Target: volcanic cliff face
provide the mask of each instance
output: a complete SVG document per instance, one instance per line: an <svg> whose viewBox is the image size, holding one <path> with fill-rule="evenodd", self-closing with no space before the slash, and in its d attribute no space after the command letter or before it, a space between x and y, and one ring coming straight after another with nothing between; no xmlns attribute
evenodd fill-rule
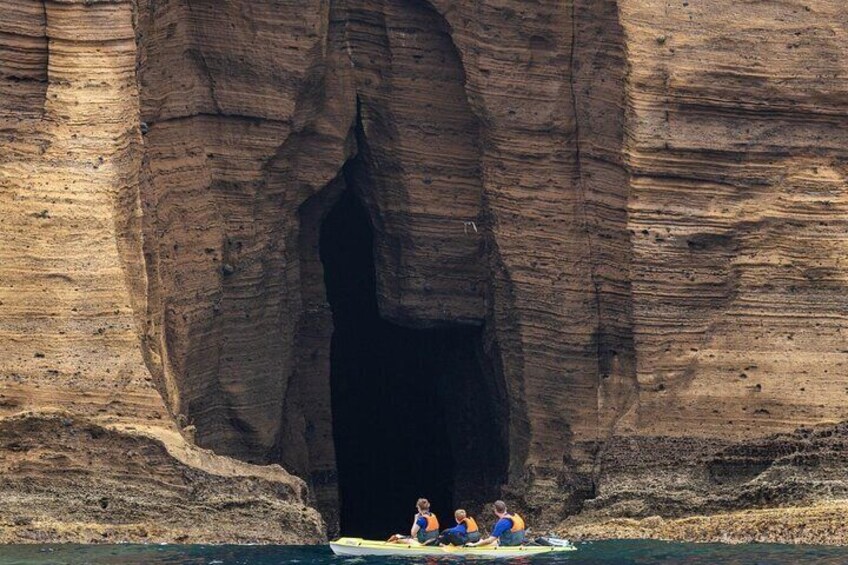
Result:
<svg viewBox="0 0 848 565"><path fill-rule="evenodd" d="M0 248L0 456L0 538L3 542L50 541L182 540L187 541L320 541L324 536L320 515L308 506L306 484L276 465L259 467L215 455L192 445L190 428L182 435L144 360L142 344L145 305L151 297L139 250L142 237L138 190L144 152L138 118L137 59L133 10L129 3L13 1L0 4L0 201L3 244Z"/></svg>
<svg viewBox="0 0 848 565"><path fill-rule="evenodd" d="M408 519L410 501L427 494L444 514L452 504L472 507L503 495L544 527L579 511L588 516L680 515L806 501L845 494L843 426L813 431L796 428L845 421L846 242L848 81L846 13L838 0L770 3L730 1L575 0L567 2L402 0L191 0L83 1L0 0L0 132L4 246L0 250L1 423L22 438L21 425L52 429L56 409L72 434L94 424L129 441L164 441L174 465L202 465L173 453L204 453L204 472L233 477L260 473L276 462L303 479L331 532L374 533ZM311 524L295 534L316 540L317 518L291 518L304 501L299 480L276 468L270 484L288 485L267 519ZM43 481L65 463L14 447L3 435L6 446L24 462L9 474ZM66 434L57 434L55 453L67 453ZM250 470L222 474L230 463Z"/></svg>

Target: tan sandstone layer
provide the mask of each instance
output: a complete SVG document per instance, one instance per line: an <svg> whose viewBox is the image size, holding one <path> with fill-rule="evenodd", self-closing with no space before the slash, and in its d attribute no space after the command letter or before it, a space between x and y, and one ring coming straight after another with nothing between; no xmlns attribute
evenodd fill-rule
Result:
<svg viewBox="0 0 848 565"><path fill-rule="evenodd" d="M169 469L192 469L186 488L212 480L233 458L260 465L279 463L308 482L312 499L332 528L339 508L330 398L331 319L317 246L319 224L348 182L355 181L373 224L380 310L384 318L408 327L481 326L485 363L495 388L508 464L501 491L543 528L576 513L612 527L614 519L666 516L661 536L687 536L674 517L844 499L846 383L848 107L848 19L842 0L739 1L573 0L566 2L403 0L102 0L0 0L0 385L5 493L19 493L22 478L44 490L72 451L66 434L21 451L9 437L27 421L34 438L59 409L79 439L94 425L116 434L114 444L141 442ZM253 512L288 524L307 501L298 480L276 470L240 517L234 515L217 540L259 535ZM61 531L66 503L57 492L57 505L31 518L0 505L0 518L18 531ZM204 539L189 495L161 538ZM107 516L92 493L89 508L72 523L124 524L132 513L110 502ZM124 476L124 462L92 439L74 440L116 476ZM170 442L186 451L190 442L215 451L214 464L174 458ZM832 537L785 530L768 539L840 541ZM311 512L299 540L320 540L318 517ZM149 504L167 512L171 491L156 486ZM75 488L97 492L93 472L82 471ZM234 478L216 484L236 496L245 487ZM36 497L25 492L13 508L27 508ZM767 510L748 527L782 516ZM79 526L84 538L102 526ZM272 529L263 540L284 539Z"/></svg>
<svg viewBox="0 0 848 565"><path fill-rule="evenodd" d="M732 512L683 518L664 519L659 516L636 519L623 518L600 520L577 518L568 520L556 530L558 534L572 540L591 539L654 539L708 543L789 543L835 545L848 545L848 539L844 527L844 517L848 504L843 500L804 506L797 506Z"/></svg>

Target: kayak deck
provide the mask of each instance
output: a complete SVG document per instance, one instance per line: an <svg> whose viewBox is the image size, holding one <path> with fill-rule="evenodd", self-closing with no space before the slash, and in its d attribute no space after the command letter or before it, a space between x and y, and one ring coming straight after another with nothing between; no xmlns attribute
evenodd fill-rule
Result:
<svg viewBox="0 0 848 565"><path fill-rule="evenodd" d="M330 547L336 555L351 556L385 555L398 556L454 556L471 557L476 556L494 558L527 557L535 555L548 555L576 550L575 546L527 546L501 547L492 545L476 547L446 546L390 543L382 541L370 540L359 538L344 537L329 543Z"/></svg>

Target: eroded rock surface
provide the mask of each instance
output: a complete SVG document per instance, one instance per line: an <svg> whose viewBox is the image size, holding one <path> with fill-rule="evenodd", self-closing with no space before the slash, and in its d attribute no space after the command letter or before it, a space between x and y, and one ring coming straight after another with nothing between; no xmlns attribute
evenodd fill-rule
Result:
<svg viewBox="0 0 848 565"><path fill-rule="evenodd" d="M333 323L319 250L319 226L344 190L353 190L368 210L374 237L377 295L381 317L408 329L479 327L481 363L507 455L503 494L548 526L580 510L601 517L679 515L826 499L843 492L844 453L838 441L804 463L813 472L787 471L787 458L809 452L802 427L846 421L846 220L848 160L848 21L840 0L780 2L611 0L449 2L441 0L193 0L83 1L0 0L0 206L4 244L0 249L0 416L57 410L104 425L146 425L162 436L177 432L222 456L262 465L279 463L311 484L311 497L333 530L337 522L338 498L330 387ZM464 480L457 479L456 499L480 505Z"/></svg>
<svg viewBox="0 0 848 565"><path fill-rule="evenodd" d="M118 2L15 2L0 4L0 202L3 242L0 251L0 511L2 541L205 541L320 541L324 535L320 517L309 507L304 483L280 468L255 467L194 448L189 424L175 420L143 357L144 311L150 297L139 250L142 239L138 190L143 155L136 68L137 56L132 5ZM221 528L209 510L214 507L224 521Z"/></svg>
<svg viewBox="0 0 848 565"><path fill-rule="evenodd" d="M2 419L0 431L3 437L0 494L4 500L2 542L7 543L54 541L84 543L100 542L263 543L295 544L323 539L323 524L317 512L306 504L306 485L277 466L255 466L227 459L185 444L177 433L156 436L141 426L103 426L63 413L48 414L26 414Z"/></svg>

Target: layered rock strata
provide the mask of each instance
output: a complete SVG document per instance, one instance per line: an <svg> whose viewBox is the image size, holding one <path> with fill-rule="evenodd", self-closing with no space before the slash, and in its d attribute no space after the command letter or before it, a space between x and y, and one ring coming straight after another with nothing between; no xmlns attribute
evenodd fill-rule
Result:
<svg viewBox="0 0 848 565"><path fill-rule="evenodd" d="M18 1L0 5L0 81L4 94L0 100L0 201L3 243L0 249L0 482L2 540L11 542L57 540L66 541L320 541L324 536L321 518L309 507L304 483L279 467L254 467L195 448L190 428L183 435L146 365L139 340L149 285L142 271L138 243L142 240L138 191L143 156L136 69L137 53L132 5L118 2L91 3Z"/></svg>
<svg viewBox="0 0 848 565"><path fill-rule="evenodd" d="M382 318L408 328L479 327L485 368L508 456L502 493L547 526L577 512L603 517L675 515L820 500L840 494L844 455L838 442L802 464L786 461L809 451L802 426L833 424L846 419L845 271L848 80L844 7L836 0L759 3L730 1L574 0L568 2L376 0L0 2L0 101L5 245L0 250L0 374L4 414L52 410L122 429L143 424L162 436L177 431L218 454L257 464L281 463L311 484L313 501L333 528L339 503L330 391L332 320L319 253L320 224L344 190L355 190L368 211L374 233L377 297ZM303 502L294 486L284 497L294 506ZM355 164L355 183L343 172Z"/></svg>

